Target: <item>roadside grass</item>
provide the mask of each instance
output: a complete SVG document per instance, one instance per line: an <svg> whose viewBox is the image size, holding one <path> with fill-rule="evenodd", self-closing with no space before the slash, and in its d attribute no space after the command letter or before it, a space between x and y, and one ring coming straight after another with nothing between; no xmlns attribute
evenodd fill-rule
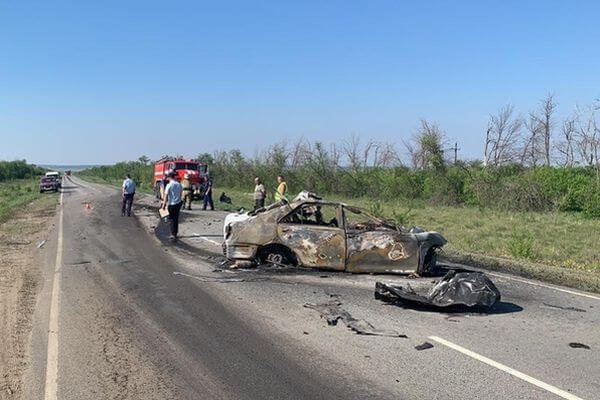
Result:
<svg viewBox="0 0 600 400"><path fill-rule="evenodd" d="M39 193L38 179L24 179L2 182L0 182L0 223L7 221L19 208L28 207L29 204L35 201L39 203L48 204L57 204L59 197L59 193Z"/></svg>

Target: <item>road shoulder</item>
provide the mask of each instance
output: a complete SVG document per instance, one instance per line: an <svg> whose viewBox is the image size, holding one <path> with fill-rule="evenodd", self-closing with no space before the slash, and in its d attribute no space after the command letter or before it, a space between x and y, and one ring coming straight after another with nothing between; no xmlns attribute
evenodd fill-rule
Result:
<svg viewBox="0 0 600 400"><path fill-rule="evenodd" d="M56 212L56 197L48 196L24 206L9 219L0 226L0 335L3 339L0 343L0 399L23 399L23 374L30 363L31 356L30 345L33 316L39 294L43 285L43 275L42 266L45 261L46 253L52 250L48 240L54 227L54 216Z"/></svg>

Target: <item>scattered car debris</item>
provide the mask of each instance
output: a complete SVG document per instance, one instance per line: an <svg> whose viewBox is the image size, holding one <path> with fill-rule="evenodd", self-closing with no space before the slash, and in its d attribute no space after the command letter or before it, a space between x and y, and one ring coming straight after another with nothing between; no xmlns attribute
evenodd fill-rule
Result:
<svg viewBox="0 0 600 400"><path fill-rule="evenodd" d="M317 311L320 313L321 317L326 319L328 325L335 326L339 320L342 320L348 328L354 331L358 334L365 335L381 336L392 337L407 338L407 336L394 330L386 330L378 329L368 322L364 320L355 319L349 312L341 308L342 302L332 301L332 302L317 304L308 303L304 304L304 308L309 308Z"/></svg>
<svg viewBox="0 0 600 400"><path fill-rule="evenodd" d="M47 241L48 240L43 239L45 240L40 241L37 246L38 249L44 246Z"/></svg>
<svg viewBox="0 0 600 400"><path fill-rule="evenodd" d="M338 202L326 201L312 193L303 191L291 203L280 201L259 209L245 213L233 213L226 216L224 223L225 254L230 260L247 262L255 264L267 263L361 273L415 273L420 276L436 272L437 251L446 244L446 239L438 232L427 232L417 227L408 229L389 220L373 216L366 210Z"/></svg>
<svg viewBox="0 0 600 400"><path fill-rule="evenodd" d="M580 308L572 307L571 306L567 307L549 304L547 303L541 303L545 306L550 308L554 308L568 311L583 312L588 312L585 310Z"/></svg>
<svg viewBox="0 0 600 400"><path fill-rule="evenodd" d="M572 348L579 348L589 350L591 349L590 346L586 345L582 343L574 342L572 342L568 345Z"/></svg>
<svg viewBox="0 0 600 400"><path fill-rule="evenodd" d="M478 306L483 306L490 307L500 301L501 297L500 292L494 284L485 274L478 272L457 272L451 269L425 296L415 292L409 284L404 287L400 285L388 284L380 282L376 282L375 293L375 298L384 301L392 303L405 302L437 307L445 307L459 305L464 305L469 307Z"/></svg>
<svg viewBox="0 0 600 400"><path fill-rule="evenodd" d="M429 349L434 347L431 343L427 342L425 342L421 344L414 347L417 351L420 351Z"/></svg>
<svg viewBox="0 0 600 400"><path fill-rule="evenodd" d="M79 265L90 264L91 262L92 261L84 260L83 261L79 261L70 263L65 263L65 265L75 266Z"/></svg>

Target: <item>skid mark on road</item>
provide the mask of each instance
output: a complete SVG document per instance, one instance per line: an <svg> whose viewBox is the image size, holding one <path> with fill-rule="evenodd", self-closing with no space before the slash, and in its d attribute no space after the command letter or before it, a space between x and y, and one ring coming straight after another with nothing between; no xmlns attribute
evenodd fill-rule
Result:
<svg viewBox="0 0 600 400"><path fill-rule="evenodd" d="M436 336L429 336L430 339L452 349L500 370L547 391L565 399L572 400L584 400L564 390L563 390L539 380L507 366L460 346Z"/></svg>
<svg viewBox="0 0 600 400"><path fill-rule="evenodd" d="M47 348L47 358L46 371L45 392L44 399L49 400L53 400L57 399L58 348L58 320L59 306L60 276L62 263L63 239L63 212L64 208L63 197L63 192L61 193L59 205L60 209L58 225L57 244L56 256L51 299Z"/></svg>

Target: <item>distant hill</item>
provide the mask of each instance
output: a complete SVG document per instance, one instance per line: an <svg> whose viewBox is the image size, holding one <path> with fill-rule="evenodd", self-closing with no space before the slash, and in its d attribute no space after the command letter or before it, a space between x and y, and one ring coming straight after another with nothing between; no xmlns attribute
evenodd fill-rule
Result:
<svg viewBox="0 0 600 400"><path fill-rule="evenodd" d="M87 165L57 165L39 164L38 166L48 169L58 171L63 171L70 170L74 172L76 172L81 171L85 169L100 166L102 165L91 165L93 164Z"/></svg>

